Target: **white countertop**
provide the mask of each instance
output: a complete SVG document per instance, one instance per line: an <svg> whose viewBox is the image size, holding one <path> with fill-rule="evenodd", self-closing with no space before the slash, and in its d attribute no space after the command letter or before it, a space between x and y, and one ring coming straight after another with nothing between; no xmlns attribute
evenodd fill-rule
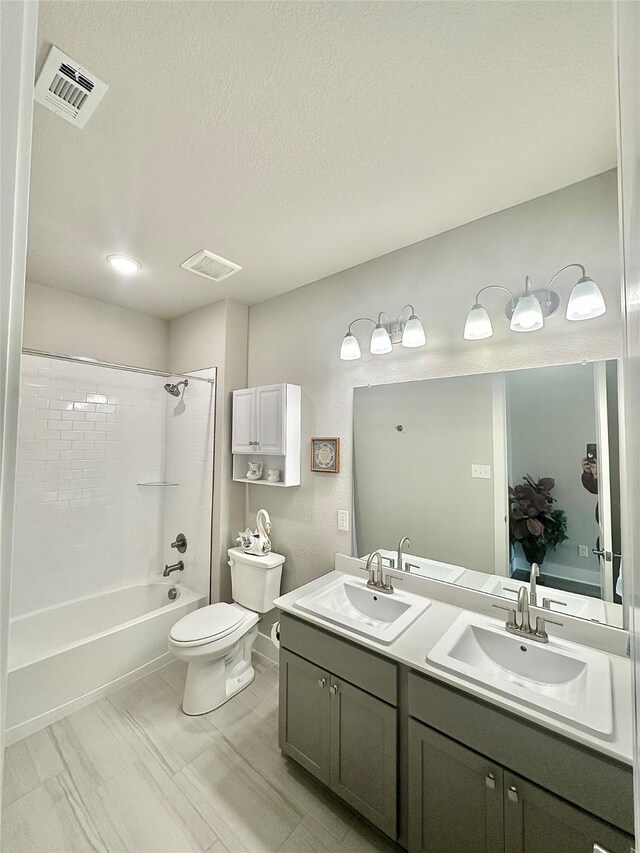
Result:
<svg viewBox="0 0 640 853"><path fill-rule="evenodd" d="M294 603L303 596L316 591L331 581L342 576L362 576L347 572L333 571L275 600L274 605L281 610L368 649L417 671L443 682L608 756L629 765L633 765L632 738L632 682L630 661L625 657L603 652L610 661L613 695L614 732L612 737L604 738L574 727L570 723L554 718L535 708L526 706L433 666L427 659L427 654L462 611L461 608L430 598L432 605L390 645L384 645L296 608Z"/></svg>

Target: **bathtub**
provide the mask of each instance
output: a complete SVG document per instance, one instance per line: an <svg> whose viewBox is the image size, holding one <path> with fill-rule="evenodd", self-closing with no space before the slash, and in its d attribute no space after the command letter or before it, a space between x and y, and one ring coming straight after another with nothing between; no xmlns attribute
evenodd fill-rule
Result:
<svg viewBox="0 0 640 853"><path fill-rule="evenodd" d="M10 628L6 722L6 742L11 743L46 726L69 713L170 661L167 640L171 626L189 612L207 603L207 599L183 586L158 580L108 591L10 619ZM171 602L167 593L172 586L178 590L178 597Z"/></svg>

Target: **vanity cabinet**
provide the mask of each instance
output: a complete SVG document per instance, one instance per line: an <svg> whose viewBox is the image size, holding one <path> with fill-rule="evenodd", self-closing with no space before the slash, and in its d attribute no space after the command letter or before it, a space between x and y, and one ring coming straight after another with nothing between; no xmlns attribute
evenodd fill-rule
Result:
<svg viewBox="0 0 640 853"><path fill-rule="evenodd" d="M281 616L279 740L281 750L321 781L383 832L413 853L610 853L631 853L634 824L632 771L629 766L425 674L414 672L390 659L285 612Z"/></svg>
<svg viewBox="0 0 640 853"><path fill-rule="evenodd" d="M601 853L630 853L632 847L633 815L633 785L631 768L426 676L409 673L409 853L448 853L451 849L508 853ZM473 835L473 825L482 826L484 838ZM457 838L465 838L465 846L457 848Z"/></svg>
<svg viewBox="0 0 640 853"><path fill-rule="evenodd" d="M233 392L232 431L233 480L280 487L300 484L301 396L301 387L288 384L278 384L237 390ZM250 480L246 477L249 459L253 462L263 462L263 477L259 480ZM267 480L268 469L277 469L280 473L280 480L274 483Z"/></svg>
<svg viewBox="0 0 640 853"><path fill-rule="evenodd" d="M504 768L412 718L409 725L409 853L448 853L459 850L468 853L607 853L629 853L633 845L630 836Z"/></svg>
<svg viewBox="0 0 640 853"><path fill-rule="evenodd" d="M342 654L334 659L330 670L280 646L280 705L279 738L281 751L296 761L391 838L397 838L397 742L398 708L374 694L381 689L375 666L369 671L370 657L367 652L337 641L342 647ZM281 644L288 643L321 661L330 657L331 638L325 638L319 630L295 624L290 631L292 620L281 626ZM355 668L360 670L357 681L366 683L368 690L345 679L342 674ZM298 645L295 637L303 638Z"/></svg>
<svg viewBox="0 0 640 853"><path fill-rule="evenodd" d="M280 707L282 711L279 722L279 734L280 748L324 784L329 785L330 775L330 695L329 690L330 674L306 660L281 648L280 657Z"/></svg>
<svg viewBox="0 0 640 853"><path fill-rule="evenodd" d="M548 853L555 850L564 853L631 853L633 841L631 837L543 789L512 773L504 772L505 853Z"/></svg>
<svg viewBox="0 0 640 853"><path fill-rule="evenodd" d="M392 837L396 837L397 757L397 709L333 674L290 652L281 649L280 662L281 671L280 692L280 748L374 824Z"/></svg>
<svg viewBox="0 0 640 853"><path fill-rule="evenodd" d="M504 853L503 782L503 769L496 764L414 720L409 721L409 850L416 853L450 853L455 850L470 853Z"/></svg>

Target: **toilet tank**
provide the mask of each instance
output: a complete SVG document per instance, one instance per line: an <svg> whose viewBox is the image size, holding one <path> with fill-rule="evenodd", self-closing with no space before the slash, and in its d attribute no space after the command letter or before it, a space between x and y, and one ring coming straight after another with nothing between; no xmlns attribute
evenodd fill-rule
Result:
<svg viewBox="0 0 640 853"><path fill-rule="evenodd" d="M228 550L229 559L228 563L231 569L232 597L235 602L253 611L260 613L265 613L272 609L274 600L280 593L282 569L286 557L272 552L265 556L247 554L240 548L232 548Z"/></svg>

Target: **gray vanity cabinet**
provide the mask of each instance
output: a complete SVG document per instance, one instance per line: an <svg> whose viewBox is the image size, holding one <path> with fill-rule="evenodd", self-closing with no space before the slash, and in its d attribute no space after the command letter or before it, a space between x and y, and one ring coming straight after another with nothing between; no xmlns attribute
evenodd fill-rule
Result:
<svg viewBox="0 0 640 853"><path fill-rule="evenodd" d="M327 786L330 781L330 712L329 673L300 657L282 650L280 656L280 707L286 712L280 716L280 748Z"/></svg>
<svg viewBox="0 0 640 853"><path fill-rule="evenodd" d="M283 613L281 624L279 742L282 750L393 839L397 839L398 720L397 697L397 668L393 663Z"/></svg>
<svg viewBox="0 0 640 853"><path fill-rule="evenodd" d="M504 853L503 784L503 769L496 764L412 719L409 724L409 850L413 853L451 853L458 850L467 853Z"/></svg>
<svg viewBox="0 0 640 853"><path fill-rule="evenodd" d="M360 813L390 836L396 839L397 759L397 709L289 651L280 649L280 748L352 806Z"/></svg>
<svg viewBox="0 0 640 853"><path fill-rule="evenodd" d="M450 853L455 850L470 853L611 853L630 853L633 839L625 833L572 805L561 798L527 781L412 718L409 729L409 853Z"/></svg>
<svg viewBox="0 0 640 853"><path fill-rule="evenodd" d="M630 853L632 846L631 837L550 793L511 773L504 772L505 853L576 853Z"/></svg>
<svg viewBox="0 0 640 853"><path fill-rule="evenodd" d="M632 771L628 766L429 676L404 669L391 660L290 615L281 614L279 741L281 749L375 825L414 853L631 853L634 821Z"/></svg>
<svg viewBox="0 0 640 853"><path fill-rule="evenodd" d="M330 788L364 816L390 836L396 838L397 744L397 710L362 690L332 676L330 685L331 709L331 743Z"/></svg>

